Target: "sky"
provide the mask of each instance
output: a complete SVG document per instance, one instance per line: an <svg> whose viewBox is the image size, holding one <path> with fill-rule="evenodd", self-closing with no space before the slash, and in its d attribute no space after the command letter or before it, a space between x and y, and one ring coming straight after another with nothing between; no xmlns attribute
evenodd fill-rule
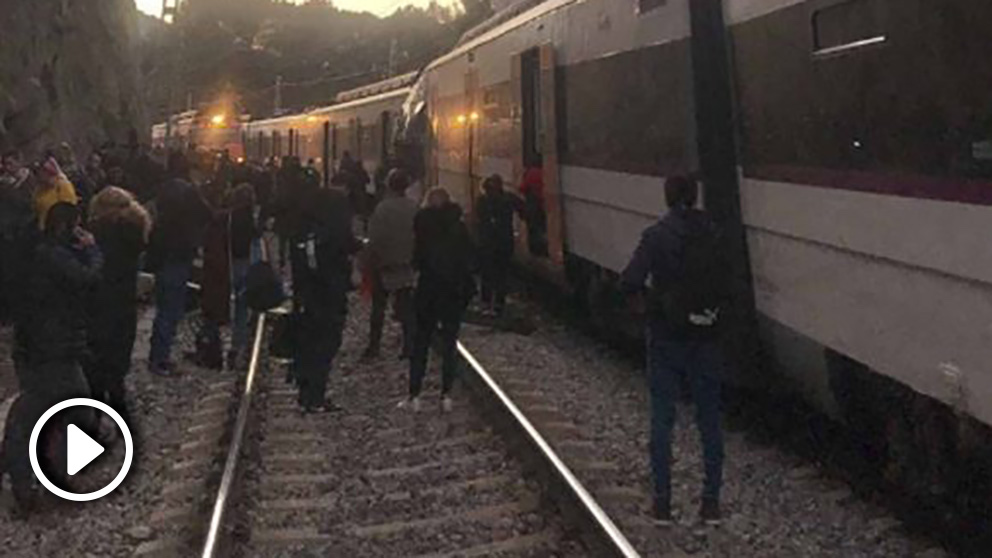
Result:
<svg viewBox="0 0 992 558"><path fill-rule="evenodd" d="M380 16L386 16L390 14L398 8L410 4L414 5L425 6L429 4L430 0L334 0L333 4L341 9L355 11L368 11ZM138 8L144 12L157 17L160 16L163 2L160 0L135 0ZM453 3L453 1L448 1L443 3Z"/></svg>

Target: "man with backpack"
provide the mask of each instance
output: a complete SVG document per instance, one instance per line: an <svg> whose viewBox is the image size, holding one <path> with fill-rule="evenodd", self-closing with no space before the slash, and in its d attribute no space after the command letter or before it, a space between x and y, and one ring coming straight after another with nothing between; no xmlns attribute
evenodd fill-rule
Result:
<svg viewBox="0 0 992 558"><path fill-rule="evenodd" d="M696 422L702 438L705 477L700 514L705 523L712 525L720 523L720 491L722 482L723 440L720 422L720 380L723 364L719 343L720 312L724 299L722 258L718 246L718 236L715 225L705 213L694 208L699 193L695 179L683 176L672 176L665 184L666 201L670 211L657 223L646 230L630 262L621 277L621 287L628 295L643 292L650 277L647 301L647 360L652 403L651 462L654 479L654 518L658 525L672 524L671 491L671 436L675 421L676 402L680 375L687 380L696 408Z"/></svg>

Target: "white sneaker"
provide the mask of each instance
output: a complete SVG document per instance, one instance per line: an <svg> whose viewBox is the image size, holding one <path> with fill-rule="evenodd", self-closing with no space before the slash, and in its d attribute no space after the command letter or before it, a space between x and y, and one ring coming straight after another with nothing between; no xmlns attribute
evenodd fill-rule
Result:
<svg viewBox="0 0 992 558"><path fill-rule="evenodd" d="M453 399L449 396L443 396L441 403L443 413L448 413L452 412L453 408Z"/></svg>
<svg viewBox="0 0 992 558"><path fill-rule="evenodd" d="M397 406L398 409L408 409L415 413L421 412L421 401L420 396L402 400Z"/></svg>

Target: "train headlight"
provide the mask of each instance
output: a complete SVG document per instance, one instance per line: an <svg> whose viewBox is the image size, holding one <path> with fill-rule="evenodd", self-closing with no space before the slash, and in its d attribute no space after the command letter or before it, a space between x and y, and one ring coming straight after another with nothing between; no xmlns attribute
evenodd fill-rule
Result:
<svg viewBox="0 0 992 558"><path fill-rule="evenodd" d="M470 116L470 120L473 122L477 122L480 118L480 114L477 112L472 112Z"/></svg>
<svg viewBox="0 0 992 558"><path fill-rule="evenodd" d="M225 115L221 114L216 114L211 119L211 123L216 126L221 126L225 123L226 119Z"/></svg>

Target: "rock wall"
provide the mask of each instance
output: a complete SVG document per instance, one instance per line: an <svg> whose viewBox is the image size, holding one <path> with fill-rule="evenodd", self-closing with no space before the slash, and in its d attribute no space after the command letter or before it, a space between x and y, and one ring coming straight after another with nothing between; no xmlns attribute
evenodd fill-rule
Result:
<svg viewBox="0 0 992 558"><path fill-rule="evenodd" d="M69 141L81 155L109 139L124 143L133 129L142 138L147 128L138 82L139 40L137 30L137 11L133 0L3 0L0 14L0 149L19 148L32 155L58 142Z"/></svg>

